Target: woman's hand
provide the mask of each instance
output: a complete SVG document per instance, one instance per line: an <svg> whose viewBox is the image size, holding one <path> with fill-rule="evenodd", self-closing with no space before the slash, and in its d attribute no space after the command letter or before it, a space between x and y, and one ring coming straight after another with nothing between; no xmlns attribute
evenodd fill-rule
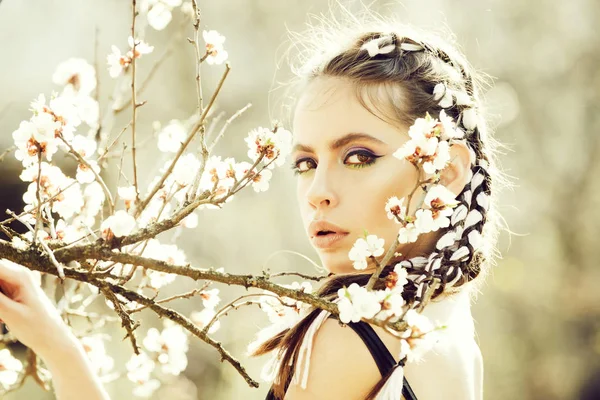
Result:
<svg viewBox="0 0 600 400"><path fill-rule="evenodd" d="M95 373L82 345L66 324L62 320L58 311L43 291L34 277L34 272L22 266L0 258L0 317L7 325L16 338L35 352L44 360L52 376L56 396L58 400L110 400L108 395Z"/></svg>
<svg viewBox="0 0 600 400"><path fill-rule="evenodd" d="M70 343L76 339L68 327L61 318L59 313L36 280L34 272L25 267L4 259L0 259L0 319L5 322L12 334L21 342L43 357L51 355L52 351L58 348L57 344Z"/></svg>

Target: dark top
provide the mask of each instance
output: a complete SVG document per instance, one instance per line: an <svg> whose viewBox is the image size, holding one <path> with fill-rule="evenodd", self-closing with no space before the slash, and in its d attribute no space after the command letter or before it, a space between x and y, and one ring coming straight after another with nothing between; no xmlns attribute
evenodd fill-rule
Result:
<svg viewBox="0 0 600 400"><path fill-rule="evenodd" d="M376 363L382 377L386 376L389 372L396 364L395 360L383 342L371 326L362 320L356 323L351 322L347 324L349 326L356 332L363 341L372 355ZM404 376L402 394L406 400L417 400L416 396L410 386L406 378ZM274 395L272 389L267 394L266 400L278 400ZM288 380L285 387L287 389L291 380ZM330 314L329 318L334 318L336 317Z"/></svg>

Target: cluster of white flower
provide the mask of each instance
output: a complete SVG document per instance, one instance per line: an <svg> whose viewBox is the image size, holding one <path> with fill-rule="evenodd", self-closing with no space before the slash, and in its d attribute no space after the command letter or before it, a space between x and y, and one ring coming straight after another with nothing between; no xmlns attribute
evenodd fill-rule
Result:
<svg viewBox="0 0 600 400"><path fill-rule="evenodd" d="M404 320L408 324L408 329L402 333L400 355L400 359L406 357L408 362L417 361L421 359L424 354L432 348L435 343L439 340L439 336L434 326L428 318L412 309L407 311Z"/></svg>
<svg viewBox="0 0 600 400"><path fill-rule="evenodd" d="M228 59L228 54L226 50L224 50L223 44L226 38L213 29L208 31L203 31L203 38L206 44L206 60L208 64L221 64Z"/></svg>
<svg viewBox="0 0 600 400"><path fill-rule="evenodd" d="M464 138L464 133L460 128L456 127L451 117L447 116L444 110L440 111L440 120L433 118L427 113L425 118L418 118L409 129L408 133L411 139L395 152L393 155L401 160L405 159L416 165L421 165L424 171L428 174L433 174L443 169L450 159L449 149L452 141Z"/></svg>
<svg viewBox="0 0 600 400"><path fill-rule="evenodd" d="M280 127L272 130L266 128L260 127L251 131L245 140L249 147L248 156L251 160L256 161L262 154L264 162L269 163L267 168L273 169L274 165L281 166L283 165L287 156L291 152L292 146L292 133Z"/></svg>
<svg viewBox="0 0 600 400"><path fill-rule="evenodd" d="M60 137L68 141L72 140L74 131L81 123L81 118L72 98L54 95L46 106L46 97L42 93L31 104L33 114L30 120L21 122L19 128L12 133L16 148L15 157L22 162L25 168L37 162L40 155L48 161L51 161L53 156L62 144Z"/></svg>
<svg viewBox="0 0 600 400"><path fill-rule="evenodd" d="M367 268L369 257L377 257L382 255L384 251L384 239L379 238L375 235L367 235L366 239L360 238L355 242L349 253L350 260L353 261L354 269L363 270Z"/></svg>
<svg viewBox="0 0 600 400"><path fill-rule="evenodd" d="M155 361L150 358L147 353L142 351L138 355L135 354L130 358L126 364L127 374L128 379L135 384L133 391L134 396L142 398L149 398L161 385L160 381L152 377L152 373L154 372L156 365Z"/></svg>
<svg viewBox="0 0 600 400"><path fill-rule="evenodd" d="M155 47L149 45L143 41L139 39L134 40L132 36L128 37L128 42L130 49L123 55L117 46L111 46L112 52L107 56L107 60L110 76L114 78L118 77L132 63L134 58L140 58L142 55L151 53Z"/></svg>
<svg viewBox="0 0 600 400"><path fill-rule="evenodd" d="M99 104L92 96L92 92L96 89L97 83L96 72L93 66L84 59L78 58L71 58L58 65L52 79L55 84L64 86L60 96L64 98L68 98L74 105L77 110L80 119L90 127L92 133L98 128L99 115ZM90 152L87 157L92 156Z"/></svg>
<svg viewBox="0 0 600 400"><path fill-rule="evenodd" d="M186 331L179 325L168 319L163 321L163 328L160 332L157 328L150 328L143 340L143 345L144 349L137 355L133 355L126 364L128 379L136 385L132 393L138 397L146 398L150 397L161 385L159 380L152 377L158 366L161 373L172 376L177 376L187 367L188 335Z"/></svg>
<svg viewBox="0 0 600 400"><path fill-rule="evenodd" d="M375 318L384 320L388 319L397 319L402 315L405 302L402 296L404 285L408 282L406 269L397 263L392 273L394 279L389 281L394 283L387 286L385 290L370 290L355 283L351 284L350 286L339 289L337 294L339 299L338 306L340 314L340 320L345 323L351 322L358 322L363 318L370 319Z"/></svg>
<svg viewBox="0 0 600 400"><path fill-rule="evenodd" d="M357 322L363 319L375 319L396 322L403 318L409 328L401 334L402 339L400 359L406 357L410 361L418 359L434 344L438 337L434 334L434 328L428 318L418 313L413 309L406 311L406 302L402 295L404 285L408 283L407 270L398 263L389 275L393 275L393 285L389 285L385 290L370 290L355 283L338 290L338 307L340 321L344 323Z"/></svg>
<svg viewBox="0 0 600 400"><path fill-rule="evenodd" d="M208 191L213 193L213 197L217 199L228 195L236 185L249 183L257 193L268 190L273 168L284 164L285 158L291 151L291 145L292 137L290 132L279 126L272 130L260 127L251 131L246 139L249 148L248 155L254 163L262 155L262 160L266 165L261 170L259 165L251 170L253 164L246 161L236 162L235 158L230 157L223 159L219 156L211 156L207 159L197 187L200 192ZM180 157L173 170L158 193L143 212L139 221L140 226L145 226L149 223L157 221L168 216L171 208L169 202L172 198L180 204L184 202L189 188L193 184L202 162L194 153L186 153ZM175 153L179 150L187 135L185 125L177 120L172 120L163 128L158 127L158 149L166 153ZM128 208L134 197L134 192L127 192L123 189L122 197ZM196 226L196 216L192 215L182 225L191 227ZM164 165L160 172L164 172L173 164L170 159ZM148 187L153 187L159 178L157 177ZM226 201L232 200L231 195Z"/></svg>

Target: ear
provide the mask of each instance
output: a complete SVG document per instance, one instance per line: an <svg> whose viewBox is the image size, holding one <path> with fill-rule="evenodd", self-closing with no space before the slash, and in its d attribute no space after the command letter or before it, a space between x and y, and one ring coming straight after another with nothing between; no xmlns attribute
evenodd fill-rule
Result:
<svg viewBox="0 0 600 400"><path fill-rule="evenodd" d="M471 175L470 170L471 168L470 153L465 143L458 142L453 144L450 147L450 160L444 169L440 172L440 183L457 196L461 193L467 183Z"/></svg>

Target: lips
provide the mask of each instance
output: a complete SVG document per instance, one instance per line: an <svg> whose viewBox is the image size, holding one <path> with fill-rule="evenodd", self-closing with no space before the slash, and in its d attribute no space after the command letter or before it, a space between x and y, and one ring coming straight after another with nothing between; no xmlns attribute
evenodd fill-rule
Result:
<svg viewBox="0 0 600 400"><path fill-rule="evenodd" d="M325 249L333 247L341 240L348 236L349 232L338 226L327 221L321 220L314 220L309 226L309 236L314 246L318 248Z"/></svg>

